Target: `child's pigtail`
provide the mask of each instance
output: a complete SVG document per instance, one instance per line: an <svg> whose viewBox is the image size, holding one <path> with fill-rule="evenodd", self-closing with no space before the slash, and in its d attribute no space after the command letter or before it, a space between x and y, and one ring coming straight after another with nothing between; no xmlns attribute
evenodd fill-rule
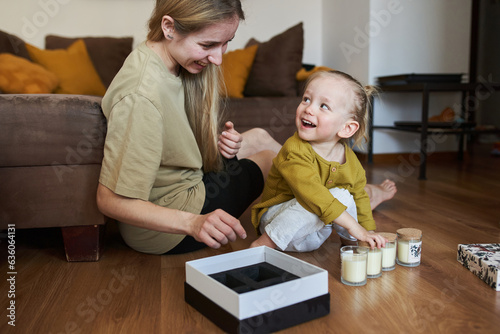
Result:
<svg viewBox="0 0 500 334"><path fill-rule="evenodd" d="M374 99L379 93L378 87L373 85L368 85L363 87L365 94L365 111L363 117L363 122L360 122L360 129L357 131L361 134L363 134L362 137L367 143L370 139L368 133L367 125L369 124L370 110L373 107ZM359 144L361 138L356 138L354 145Z"/></svg>

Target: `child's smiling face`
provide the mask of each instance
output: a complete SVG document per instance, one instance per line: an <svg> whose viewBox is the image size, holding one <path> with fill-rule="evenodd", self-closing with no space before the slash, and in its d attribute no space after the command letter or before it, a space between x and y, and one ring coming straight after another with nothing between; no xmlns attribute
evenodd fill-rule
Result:
<svg viewBox="0 0 500 334"><path fill-rule="evenodd" d="M332 142L334 145L342 136L341 132L348 121L352 121L352 117L349 112L354 95L348 82L343 78L337 76L325 75L316 78L309 83L304 93L302 101L299 105L296 112L296 125L299 137L311 143L319 143Z"/></svg>

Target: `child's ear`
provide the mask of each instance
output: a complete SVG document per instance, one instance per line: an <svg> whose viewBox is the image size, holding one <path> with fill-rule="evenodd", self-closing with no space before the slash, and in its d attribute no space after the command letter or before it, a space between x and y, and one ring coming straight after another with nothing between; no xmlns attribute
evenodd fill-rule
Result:
<svg viewBox="0 0 500 334"><path fill-rule="evenodd" d="M342 129L338 132L338 136L341 138L349 138L353 136L355 132L359 129L359 124L358 122L353 120L348 120L350 121L346 121Z"/></svg>

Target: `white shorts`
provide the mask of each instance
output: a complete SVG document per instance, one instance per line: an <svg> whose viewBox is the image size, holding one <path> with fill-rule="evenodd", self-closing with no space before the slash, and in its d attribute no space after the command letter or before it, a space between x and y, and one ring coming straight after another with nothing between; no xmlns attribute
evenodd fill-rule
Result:
<svg viewBox="0 0 500 334"><path fill-rule="evenodd" d="M320 247L332 232L332 225L326 225L321 221L317 215L308 211L300 205L295 198L286 202L271 207L265 212L261 218L259 230L263 233L265 232L277 246L280 250L287 251L303 252L315 250ZM333 188L329 191L337 200L347 207L346 211L357 221L357 212L355 203L353 197L346 189L340 188ZM336 231L341 237L355 241L354 237L350 236L346 229L340 226L333 224Z"/></svg>

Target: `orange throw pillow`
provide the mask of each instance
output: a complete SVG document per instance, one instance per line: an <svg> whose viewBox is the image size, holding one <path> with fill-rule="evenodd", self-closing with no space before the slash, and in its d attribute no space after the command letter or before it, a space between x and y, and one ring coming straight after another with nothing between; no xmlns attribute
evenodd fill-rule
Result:
<svg viewBox="0 0 500 334"><path fill-rule="evenodd" d="M9 94L45 94L52 93L58 85L59 81L56 75L50 72L41 66L33 63L24 58L7 53L0 54L0 91Z"/></svg>
<svg viewBox="0 0 500 334"><path fill-rule="evenodd" d="M223 55L222 65L222 69L228 97L242 98L244 97L243 92L254 61L258 46L257 44L244 49L234 50Z"/></svg>
<svg viewBox="0 0 500 334"><path fill-rule="evenodd" d="M54 74L59 78L60 84L56 92L62 94L75 94L103 96L106 90L88 54L84 41L80 39L75 42L66 49L46 50L42 50L31 45L27 44L26 46L33 61L41 65Z"/></svg>

